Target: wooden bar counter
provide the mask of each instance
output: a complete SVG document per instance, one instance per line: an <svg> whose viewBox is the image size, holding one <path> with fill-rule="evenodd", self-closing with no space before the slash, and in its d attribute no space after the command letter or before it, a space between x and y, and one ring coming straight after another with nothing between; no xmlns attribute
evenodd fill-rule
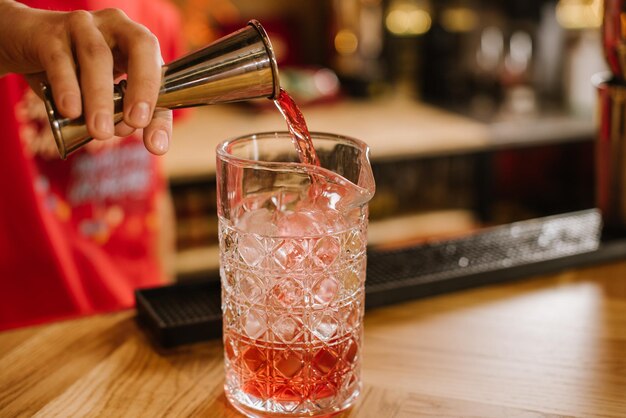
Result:
<svg viewBox="0 0 626 418"><path fill-rule="evenodd" d="M626 260L498 285L449 294L373 310L366 312L363 368L364 390L356 406L341 417L391 417L626 417ZM222 345L219 341L197 344L169 351L157 350L135 323L133 310L0 333L0 417L62 417L79 416L112 417L240 417L228 404L223 393Z"/></svg>

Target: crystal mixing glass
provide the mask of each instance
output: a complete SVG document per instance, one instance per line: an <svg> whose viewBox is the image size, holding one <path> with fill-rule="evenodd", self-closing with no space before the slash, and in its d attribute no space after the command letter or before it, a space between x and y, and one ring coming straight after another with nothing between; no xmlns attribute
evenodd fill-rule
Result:
<svg viewBox="0 0 626 418"><path fill-rule="evenodd" d="M355 401L361 389L360 372L366 257L367 204L374 192L374 182L368 157L369 149L361 141L329 134L312 133L313 142L321 163L321 167L299 163L289 132L252 135L224 142L217 149L218 205L223 324L226 376L225 390L227 398L235 407L249 416L315 416L331 414L347 408Z"/></svg>

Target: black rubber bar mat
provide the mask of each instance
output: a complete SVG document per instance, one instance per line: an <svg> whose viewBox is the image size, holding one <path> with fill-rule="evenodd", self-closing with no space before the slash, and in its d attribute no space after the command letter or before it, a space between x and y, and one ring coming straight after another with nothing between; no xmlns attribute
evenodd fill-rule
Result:
<svg viewBox="0 0 626 418"><path fill-rule="evenodd" d="M601 241L602 223L600 213L595 209L528 220L495 227L457 239L429 243L399 250L385 251L368 250L366 289L366 308L378 307L412 299L535 275L552 272L571 267L614 259L626 255L626 240ZM159 345L169 347L217 338L221 335L220 287L218 274L214 273L200 281L139 290L135 294L138 321L145 327Z"/></svg>

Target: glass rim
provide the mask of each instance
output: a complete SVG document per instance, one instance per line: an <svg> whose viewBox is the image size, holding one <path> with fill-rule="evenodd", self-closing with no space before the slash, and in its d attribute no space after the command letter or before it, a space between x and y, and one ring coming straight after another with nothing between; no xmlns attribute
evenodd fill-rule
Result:
<svg viewBox="0 0 626 418"><path fill-rule="evenodd" d="M257 159L251 159L239 157L234 155L228 151L228 147L234 144L249 141L282 138L291 140L291 133L288 131L267 131L265 132L253 133L227 139L218 144L216 151L217 157L232 163L240 165L263 167L269 169L281 167L279 168L283 169L287 166L297 167L308 166L299 162L279 162L265 161ZM349 144L359 149L363 152L363 156L369 161L369 156L370 148L364 141L348 136L338 134L323 132L312 131L310 134L314 143L316 139L326 139Z"/></svg>

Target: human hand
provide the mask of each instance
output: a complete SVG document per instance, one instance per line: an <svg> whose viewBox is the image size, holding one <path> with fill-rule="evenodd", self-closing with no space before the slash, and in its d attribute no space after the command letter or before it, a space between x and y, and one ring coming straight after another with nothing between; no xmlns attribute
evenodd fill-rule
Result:
<svg viewBox="0 0 626 418"><path fill-rule="evenodd" d="M108 9L92 12L81 11L61 12L33 9L12 1L0 0L0 74L11 72L24 74L32 88L40 95L40 83L46 81L50 85L58 111L65 117L72 119L84 114L88 132L93 138L102 140L117 136L128 136L138 129L142 129L145 147L154 154L161 155L168 151L172 128L172 111L155 108L161 81L161 67L163 63L157 39L147 28L131 20L119 9ZM127 88L124 98L124 120L115 126L113 122L113 80L123 74L127 74Z"/></svg>

